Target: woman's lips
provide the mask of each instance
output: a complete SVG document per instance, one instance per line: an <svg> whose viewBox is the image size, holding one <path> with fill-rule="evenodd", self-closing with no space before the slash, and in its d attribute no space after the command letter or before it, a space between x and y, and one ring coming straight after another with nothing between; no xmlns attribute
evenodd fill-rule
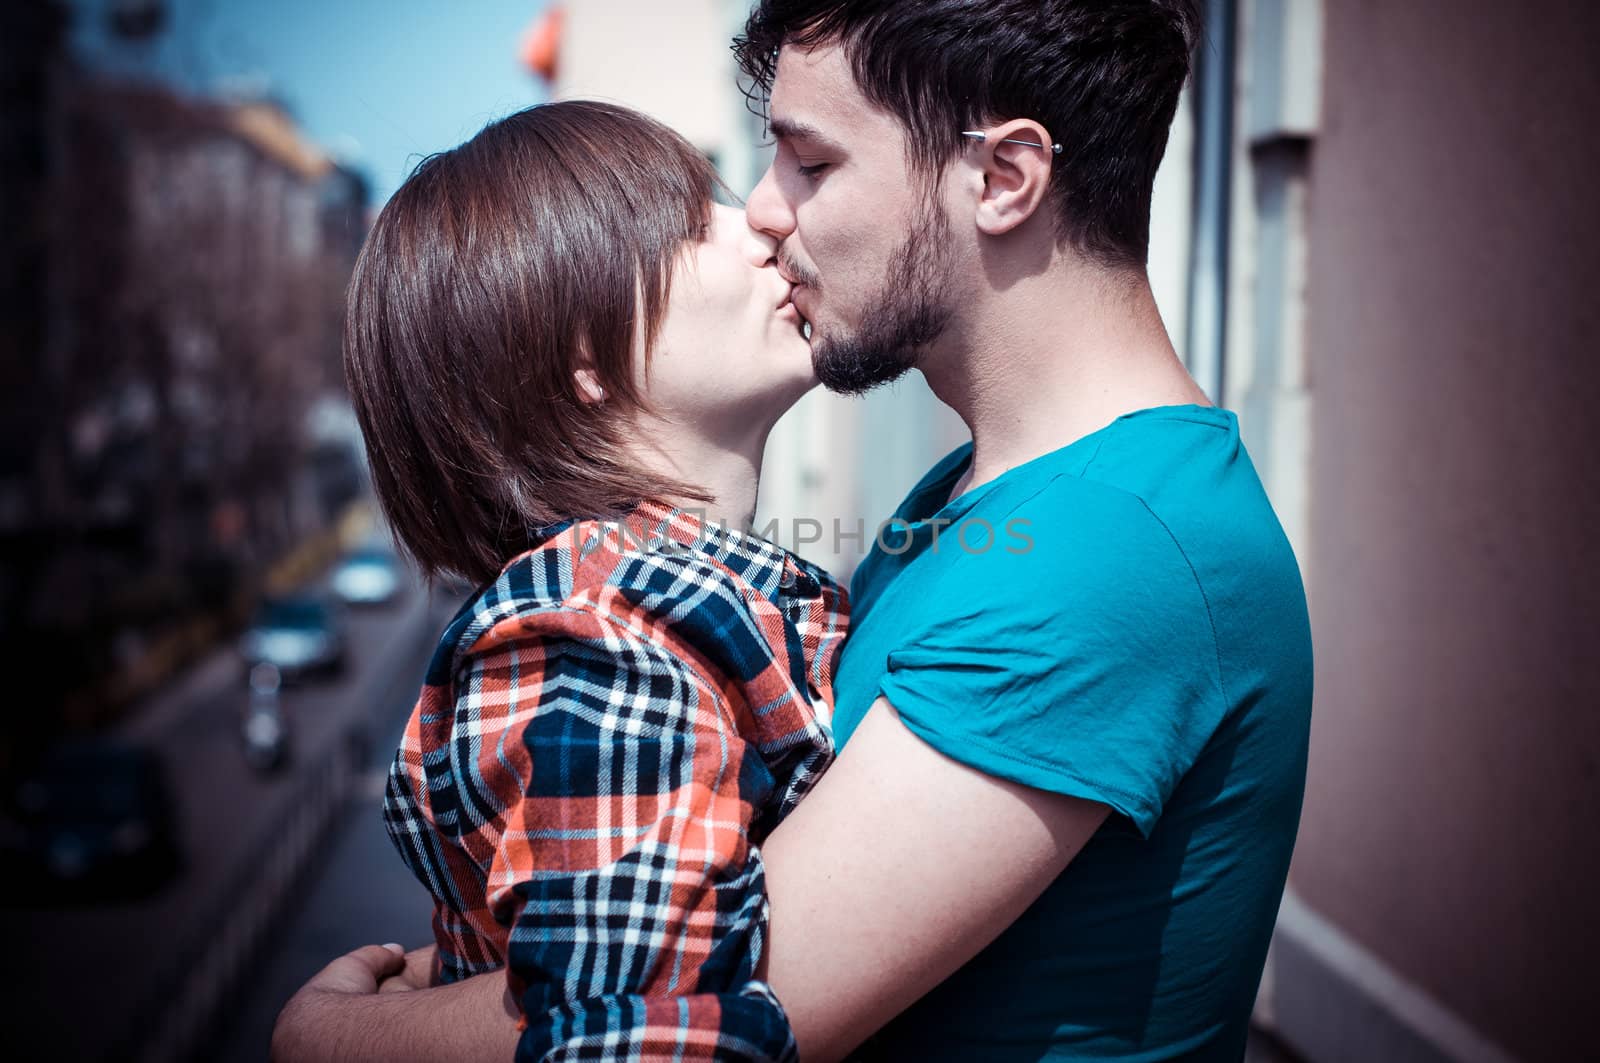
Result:
<svg viewBox="0 0 1600 1063"><path fill-rule="evenodd" d="M798 286L791 284L786 284L784 289L782 298L775 311L780 315L793 320L798 320L801 316L800 312L793 299Z"/></svg>

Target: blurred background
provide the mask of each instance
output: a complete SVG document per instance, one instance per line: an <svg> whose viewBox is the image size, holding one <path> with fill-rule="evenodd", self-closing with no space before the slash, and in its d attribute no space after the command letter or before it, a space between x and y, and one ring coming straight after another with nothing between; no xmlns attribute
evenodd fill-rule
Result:
<svg viewBox="0 0 1600 1063"><path fill-rule="evenodd" d="M763 128L738 91L728 46L748 0L481 0L465 6L426 0L11 0L0 8L0 404L0 632L13 698L0 739L0 928L22 955L3 1002L8 1053L14 1059L261 1060L281 1003L331 956L367 942L429 940L427 897L392 853L377 815L382 780L434 638L466 589L420 587L377 521L338 364L342 291L370 218L416 162L514 109L561 95L604 97L648 110L689 136L742 195L766 167ZM1234 410L1306 573L1319 664L1311 768L1298 847L1257 1009L1259 1060L1571 1060L1588 1058L1600 929L1592 909L1600 812L1600 590L1591 543L1600 505L1595 443L1600 215L1592 201L1600 12L1578 1L1210 0L1207 34L1158 179L1150 272L1170 333L1210 395ZM915 375L862 401L813 392L780 424L769 444L759 518L879 521L966 432ZM798 548L848 579L862 544L826 535Z"/></svg>

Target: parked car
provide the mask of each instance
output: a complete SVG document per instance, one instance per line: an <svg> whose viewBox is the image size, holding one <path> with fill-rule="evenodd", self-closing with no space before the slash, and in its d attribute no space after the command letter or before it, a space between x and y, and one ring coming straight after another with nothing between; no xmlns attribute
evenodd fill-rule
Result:
<svg viewBox="0 0 1600 1063"><path fill-rule="evenodd" d="M264 663L275 666L284 680L306 676L336 674L342 671L345 662L346 646L342 615L337 604L320 595L300 594L265 600L241 640L240 650L248 668Z"/></svg>
<svg viewBox="0 0 1600 1063"><path fill-rule="evenodd" d="M392 550L377 546L357 550L348 555L339 563L330 580L331 589L344 603L357 606L381 605L394 600L402 588L402 564Z"/></svg>
<svg viewBox="0 0 1600 1063"><path fill-rule="evenodd" d="M107 740L73 743L59 747L25 774L7 800L8 810L0 830L0 853L4 853L4 894L15 901L46 902L146 896L174 877L181 864L170 785L159 757L147 750Z"/></svg>

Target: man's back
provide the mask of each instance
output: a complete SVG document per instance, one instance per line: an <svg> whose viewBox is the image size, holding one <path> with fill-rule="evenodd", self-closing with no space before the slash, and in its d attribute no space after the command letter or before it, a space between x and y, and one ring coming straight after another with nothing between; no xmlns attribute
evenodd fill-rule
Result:
<svg viewBox="0 0 1600 1063"><path fill-rule="evenodd" d="M853 584L855 626L838 679L837 733L843 742L879 693L889 698L909 728L947 755L995 776L1107 803L1114 814L1045 894L996 942L883 1031L870 1048L896 1058L1007 1059L1238 1059L1292 849L1303 789L1311 694L1311 641L1298 567L1238 437L1232 413L1183 405L1142 411L942 504L968 462L970 445L951 453L909 495L898 515L915 523L907 541L886 540L862 565ZM931 517L952 520L933 549ZM998 534L982 553L985 524Z"/></svg>

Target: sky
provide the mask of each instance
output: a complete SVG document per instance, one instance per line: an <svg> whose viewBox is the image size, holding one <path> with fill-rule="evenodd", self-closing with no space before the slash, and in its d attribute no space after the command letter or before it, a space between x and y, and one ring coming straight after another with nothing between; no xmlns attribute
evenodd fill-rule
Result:
<svg viewBox="0 0 1600 1063"><path fill-rule="evenodd" d="M158 78L187 93L208 96L223 93L267 94L287 105L311 141L365 173L372 183L374 206L382 203L423 155L459 144L488 121L546 98L542 84L516 62L517 45L524 31L540 15L548 0L164 0L166 28L149 42L122 42L107 31L107 12L120 0L72 0L74 46L88 64L115 74Z"/></svg>

